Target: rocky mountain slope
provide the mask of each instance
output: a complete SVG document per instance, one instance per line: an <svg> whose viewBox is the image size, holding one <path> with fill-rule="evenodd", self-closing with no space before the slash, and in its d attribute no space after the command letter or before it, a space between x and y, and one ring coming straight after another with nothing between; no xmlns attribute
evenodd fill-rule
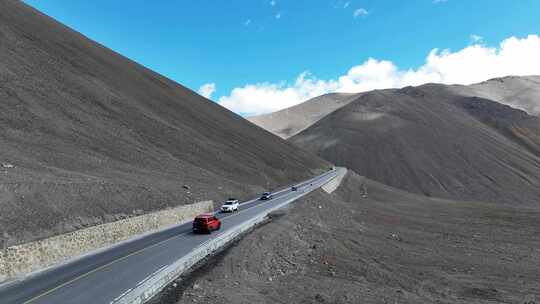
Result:
<svg viewBox="0 0 540 304"><path fill-rule="evenodd" d="M539 151L540 118L487 99L456 94L445 85L430 84L417 87L375 91L364 93L355 100L333 112L289 140L297 145L315 153L330 161L354 170L360 174L386 184L412 192L438 197L517 204L540 207L540 155Z"/></svg>
<svg viewBox="0 0 540 304"><path fill-rule="evenodd" d="M259 191L313 175L328 166L325 161L310 155L184 87L90 40L19 1L0 1L0 210L0 236L11 244L137 214L205 199L220 200L229 195L245 197Z"/></svg>
<svg viewBox="0 0 540 304"><path fill-rule="evenodd" d="M360 97L363 93L352 94L342 93L332 93L313 98L307 101L289 108L272 113L250 117L247 119L258 125L283 138L288 138L296 134L312 125L330 113L344 106L350 102ZM522 109L532 115L540 115L540 76L507 76L509 77L496 78L468 86L460 85L452 85L447 87L450 92L457 95L471 97L480 97L506 104L518 109Z"/></svg>
<svg viewBox="0 0 540 304"><path fill-rule="evenodd" d="M449 88L458 95L474 96L481 97L502 103L525 111L532 115L540 116L540 76L524 76L520 77L514 76L507 76L509 77L496 78L468 86L460 86L456 85Z"/></svg>
<svg viewBox="0 0 540 304"><path fill-rule="evenodd" d="M333 111L351 102L358 94L338 93L332 93L316 97L298 105L282 110L273 113L249 117L248 120L285 139L295 135L305 129Z"/></svg>
<svg viewBox="0 0 540 304"><path fill-rule="evenodd" d="M540 299L540 256L537 249L540 245L538 211L477 202L463 202L429 198L408 193L372 181L351 173L345 178L341 187L332 196L320 191L295 202L285 213L274 215L269 224L254 231L234 246L212 260L185 280L178 281L179 288L170 290L155 303L408 303L538 303ZM369 194L363 198L365 188Z"/></svg>

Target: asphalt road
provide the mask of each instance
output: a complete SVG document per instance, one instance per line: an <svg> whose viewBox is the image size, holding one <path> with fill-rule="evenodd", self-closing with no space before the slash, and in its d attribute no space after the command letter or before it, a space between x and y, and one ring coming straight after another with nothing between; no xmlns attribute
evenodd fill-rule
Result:
<svg viewBox="0 0 540 304"><path fill-rule="evenodd" d="M296 185L299 190L291 191L290 187L275 192L272 200L262 201L257 198L241 204L238 212L232 213L216 213L222 222L222 229L209 235L192 234L191 229L191 222L180 225L145 236L78 259L57 267L49 269L28 277L23 280L4 285L0 289L0 303L48 303L53 304L66 303L91 304L105 303L109 304L117 298L157 271L171 264L207 240L250 219L263 211L292 198L297 198L319 187L336 175L336 171L330 171Z"/></svg>

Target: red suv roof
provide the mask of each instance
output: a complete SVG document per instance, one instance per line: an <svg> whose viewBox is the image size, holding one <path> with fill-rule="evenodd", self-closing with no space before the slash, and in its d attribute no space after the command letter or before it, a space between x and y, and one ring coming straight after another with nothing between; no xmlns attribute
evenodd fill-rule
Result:
<svg viewBox="0 0 540 304"><path fill-rule="evenodd" d="M202 214L200 215L199 215L195 218L208 218L213 217L213 214Z"/></svg>

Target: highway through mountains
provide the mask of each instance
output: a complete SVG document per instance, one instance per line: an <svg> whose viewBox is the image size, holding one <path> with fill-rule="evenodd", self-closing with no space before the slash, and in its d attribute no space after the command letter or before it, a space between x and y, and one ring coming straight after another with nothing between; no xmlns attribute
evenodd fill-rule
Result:
<svg viewBox="0 0 540 304"><path fill-rule="evenodd" d="M93 304L104 303L108 304L156 272L173 263L190 252L201 244L277 205L291 199L296 199L323 185L336 176L338 170L332 170L296 185L298 190L293 192L290 186L274 193L273 199L266 201L262 201L257 198L241 204L238 212L224 214L216 213L222 222L221 230L208 235L192 234L190 222L144 236L75 260L65 264L39 272L22 280L9 283L0 287L0 303L4 304L13 303L46 303L55 304L64 303Z"/></svg>

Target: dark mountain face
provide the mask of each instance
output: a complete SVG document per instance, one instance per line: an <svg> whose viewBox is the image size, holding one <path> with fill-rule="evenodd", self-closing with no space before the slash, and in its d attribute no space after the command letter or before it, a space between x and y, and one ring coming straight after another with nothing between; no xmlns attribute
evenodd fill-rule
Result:
<svg viewBox="0 0 540 304"><path fill-rule="evenodd" d="M138 213L208 199L220 200L228 195L243 196L311 175L328 164L324 161L301 151L295 147L182 86L135 63L71 30L20 2L0 1L0 165L0 226L10 239L26 240Z"/></svg>
<svg viewBox="0 0 540 304"><path fill-rule="evenodd" d="M364 93L352 102L328 115L310 127L290 139L290 141L331 161L354 170L360 174L386 184L413 192L432 196L470 200L479 200L538 207L540 196L540 160L538 154L540 127L539 119L524 112L486 99L457 95L443 85L427 85L416 88L410 87L398 90L386 90Z"/></svg>
<svg viewBox="0 0 540 304"><path fill-rule="evenodd" d="M327 115L358 98L365 93L331 93L316 97L295 106L272 113L249 117L248 120L283 138L288 138L293 136L306 129ZM450 94L466 97L478 97L487 99L509 105L515 108L524 110L531 115L536 115L540 114L540 76L509 76L505 77L492 79L479 83L467 86L461 85L455 85L447 86L446 91Z"/></svg>
<svg viewBox="0 0 540 304"><path fill-rule="evenodd" d="M538 116L540 113L540 76L531 75L533 76L510 76L491 79L480 83L467 86L453 85L455 86L449 86L449 90L459 95L480 97L506 104L516 108L524 110L529 114Z"/></svg>
<svg viewBox="0 0 540 304"><path fill-rule="evenodd" d="M538 157L540 157L540 118L536 116L531 116L524 111L515 109L507 105L500 104L489 100L477 97L470 97L468 98L459 98L454 100L454 104L464 109L465 111L485 124L493 128L511 140L520 144Z"/></svg>

